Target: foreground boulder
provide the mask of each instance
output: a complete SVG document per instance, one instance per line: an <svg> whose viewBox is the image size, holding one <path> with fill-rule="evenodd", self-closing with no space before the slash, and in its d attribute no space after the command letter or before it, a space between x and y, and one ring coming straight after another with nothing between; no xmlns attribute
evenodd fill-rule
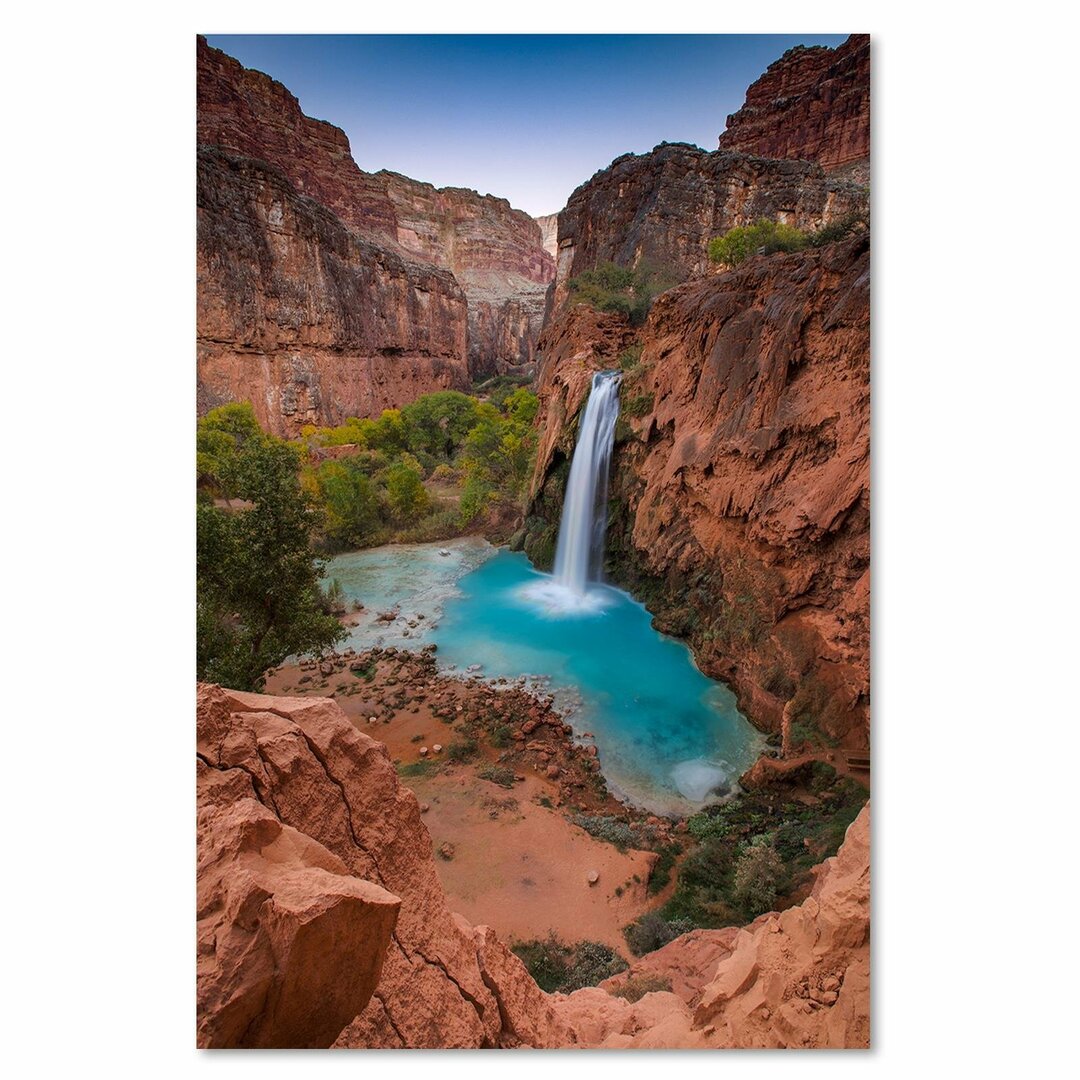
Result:
<svg viewBox="0 0 1080 1080"><path fill-rule="evenodd" d="M200 826L206 854L200 854L200 896L220 896L214 916L200 914L199 1042L206 1046L277 1045L334 1045L352 1047L484 1047L564 1044L573 1041L519 961L485 928L473 928L451 914L436 874L431 841L414 794L400 785L384 745L359 732L331 700L269 697L201 685L198 694L198 751ZM288 1030L279 1029L274 1018L251 1018L259 1009L257 988L244 993L242 1009L220 986L229 981L285 985L294 997L318 1004L320 1016L290 1018ZM232 944L272 910L287 907L298 925L323 917L326 923L307 931L258 930L271 946L261 951ZM290 935L304 937L304 962L326 944L334 959L317 970L280 957L277 947L292 942ZM297 887L300 857L311 867L307 893L277 896L284 880L272 878L264 863L285 860L289 887ZM355 983L333 1009L321 1002L325 979ZM232 847L245 857L218 858L218 850ZM262 1008L276 1009L269 995Z"/></svg>

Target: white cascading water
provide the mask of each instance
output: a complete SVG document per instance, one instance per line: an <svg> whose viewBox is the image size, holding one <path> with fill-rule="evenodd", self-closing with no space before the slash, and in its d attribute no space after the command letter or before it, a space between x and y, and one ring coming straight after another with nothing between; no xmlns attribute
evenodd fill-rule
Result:
<svg viewBox="0 0 1080 1080"><path fill-rule="evenodd" d="M619 409L619 387L622 373L615 371L599 371L593 377L589 398L581 422L568 480L560 525L553 576L556 584L579 596L584 596L588 582L601 577L607 506L608 477L615 427Z"/></svg>

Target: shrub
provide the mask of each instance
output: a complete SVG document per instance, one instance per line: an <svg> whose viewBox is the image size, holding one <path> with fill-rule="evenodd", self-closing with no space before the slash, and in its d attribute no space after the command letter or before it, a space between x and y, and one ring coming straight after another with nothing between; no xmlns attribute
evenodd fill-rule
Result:
<svg viewBox="0 0 1080 1080"><path fill-rule="evenodd" d="M618 362L621 369L628 372L637 368L640 364L643 347L642 343L636 343L619 354Z"/></svg>
<svg viewBox="0 0 1080 1080"><path fill-rule="evenodd" d="M681 935L695 928L694 923L687 919L680 918L671 920L665 919L659 912L645 912L634 922L624 928L623 933L629 947L635 955L640 956L660 948Z"/></svg>
<svg viewBox="0 0 1080 1080"><path fill-rule="evenodd" d="M783 862L774 847L764 844L755 844L748 847L735 863L732 897L740 903L752 918L771 910L775 905L779 887L785 875Z"/></svg>
<svg viewBox="0 0 1080 1080"><path fill-rule="evenodd" d="M644 973L630 978L617 987L609 992L614 996L619 997L631 1003L635 1003L647 994L654 992L671 992L672 986L670 980L651 973Z"/></svg>
<svg viewBox="0 0 1080 1080"><path fill-rule="evenodd" d="M736 227L710 241L708 247L710 261L732 268L736 267L752 254L769 254L777 252L793 252L805 248L810 242L809 236L797 228L761 217L754 225Z"/></svg>
<svg viewBox="0 0 1080 1080"><path fill-rule="evenodd" d="M474 759L478 751L478 745L476 740L472 738L466 738L462 740L457 740L450 744L447 750L448 759L456 763L467 763Z"/></svg>
<svg viewBox="0 0 1080 1080"><path fill-rule="evenodd" d="M628 968L627 962L614 950L599 942L581 941L572 945L565 944L552 932L548 938L512 944L511 950L521 959L540 988L546 992L562 992L569 993L587 986L593 986Z"/></svg>
<svg viewBox="0 0 1080 1080"><path fill-rule="evenodd" d="M868 214L864 211L853 211L843 217L834 221L810 234L809 239L810 246L819 247L845 239L856 231L860 231L869 227Z"/></svg>
<svg viewBox="0 0 1080 1080"><path fill-rule="evenodd" d="M648 886L648 893L653 896L663 890L671 880L671 873L678 855L682 853L682 847L675 842L662 846L658 853L659 857L653 869Z"/></svg>
<svg viewBox="0 0 1080 1080"><path fill-rule="evenodd" d="M479 770L477 775L482 779L489 781L505 788L513 788L515 781L515 774L512 770L503 766L490 765L484 767Z"/></svg>
<svg viewBox="0 0 1080 1080"><path fill-rule="evenodd" d="M617 818L607 816L576 814L571 821L596 838L612 844L622 852L632 847L642 850L652 850L656 844L657 838L655 830L651 827L627 823Z"/></svg>
<svg viewBox="0 0 1080 1080"><path fill-rule="evenodd" d="M492 746L498 749L503 749L510 745L512 741L512 729L507 725L500 725L492 731L490 738L490 742Z"/></svg>
<svg viewBox="0 0 1080 1080"><path fill-rule="evenodd" d="M665 268L656 268L643 264L631 269L609 262L605 262L570 279L568 283L572 301L585 303L599 311L623 313L633 325L638 326L644 322L654 298L678 283L677 275Z"/></svg>

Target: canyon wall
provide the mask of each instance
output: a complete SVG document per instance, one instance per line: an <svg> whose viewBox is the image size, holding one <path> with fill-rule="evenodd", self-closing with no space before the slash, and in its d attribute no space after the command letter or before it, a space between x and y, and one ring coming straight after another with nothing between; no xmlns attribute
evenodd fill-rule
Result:
<svg viewBox="0 0 1080 1080"><path fill-rule="evenodd" d="M250 400L261 425L281 436L296 436L304 424L335 424L352 415L369 416L435 389L466 389L471 385L466 357L466 297L450 272L404 259L392 249L362 240L321 204L299 194L285 175L266 163L205 147L199 149L197 172L197 404L200 413L227 401Z"/></svg>
<svg viewBox="0 0 1080 1080"><path fill-rule="evenodd" d="M388 171L376 174L386 185L397 215L397 241L406 250L431 263L452 270L468 299L468 356L473 377L495 374L532 362L542 323L547 285L554 277L554 260L543 247L540 226L524 212L513 209L507 200L466 189L436 187Z"/></svg>
<svg viewBox="0 0 1080 1080"><path fill-rule="evenodd" d="M291 188L290 206L303 203L310 218L315 204L337 219L340 233L352 234L353 273L347 288L322 265L322 247L297 258L297 244L286 239L289 229L258 215L259 194L237 198L235 181L216 196L209 188L218 178L200 164L200 230L268 235L257 244L232 243L228 259L209 258L200 232L199 291L200 312L224 309L235 295L244 315L200 321L198 332L199 410L230 400L252 400L261 422L278 434L295 434L304 423L334 424L347 415L372 415L438 388L467 389L474 379L532 363L542 320L545 292L555 270L536 223L504 200L461 189L439 189L389 173L366 174L353 160L347 137L337 126L305 116L295 96L269 76L247 69L200 37L197 42L197 139L201 147L218 149L222 158L249 160L251 175L264 165ZM297 322L302 304L313 310L324 325L307 341ZM357 346L353 329L363 323L363 344ZM208 226L204 214L219 211L220 217ZM254 260L241 266L242 250ZM322 234L332 229L324 213Z"/></svg>
<svg viewBox="0 0 1080 1080"><path fill-rule="evenodd" d="M553 260L557 258L558 242L558 213L541 216L535 219L541 230L542 244L545 250L552 256Z"/></svg>
<svg viewBox="0 0 1080 1080"><path fill-rule="evenodd" d="M760 728L827 745L863 749L869 745L869 234L863 231L846 241L799 254L752 257L736 271L694 280L659 296L642 330L635 332L620 315L597 313L580 304L566 309L545 329L539 394L541 440L523 544L536 563L550 565L576 423L593 371L623 361L624 375L610 494L607 571L651 608L660 627L688 640L703 671L732 685L744 711Z"/></svg>
<svg viewBox="0 0 1080 1080"><path fill-rule="evenodd" d="M576 190L559 216L555 304L557 309L568 296L568 279L607 260L626 267L649 266L681 281L708 271L708 240L734 227L749 224L764 216L806 229L813 229L865 206L866 190L849 182L828 178L820 165L810 162L773 160L725 151L709 152L687 144L662 144L645 155L624 154Z"/></svg>
<svg viewBox="0 0 1080 1080"><path fill-rule="evenodd" d="M632 968L669 978L674 992L652 992L633 1004L616 995L621 979L566 996L543 994L521 963L487 927L473 927L449 910L436 873L431 842L414 795L401 786L384 746L357 730L330 699L267 697L202 685L197 693L197 1042L200 1047L340 1047L345 1048L866 1046L869 1038L869 816L864 808L837 855L821 867L811 896L798 907L763 916L745 929L696 931L639 960Z"/></svg>
<svg viewBox="0 0 1080 1080"><path fill-rule="evenodd" d="M719 138L719 148L772 158L815 160L828 172L840 171L863 182L869 179L870 134L870 35L853 34L837 49L799 46L785 53L748 89L744 105L727 119L727 128Z"/></svg>

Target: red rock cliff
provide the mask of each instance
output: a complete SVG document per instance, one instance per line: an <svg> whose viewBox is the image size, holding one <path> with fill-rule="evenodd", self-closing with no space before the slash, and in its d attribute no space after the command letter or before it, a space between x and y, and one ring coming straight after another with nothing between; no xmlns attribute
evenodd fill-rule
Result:
<svg viewBox="0 0 1080 1080"><path fill-rule="evenodd" d="M197 719L198 885L197 1043L203 1047L336 1047L799 1046L860 1046L868 1041L869 882L868 809L852 825L838 855L823 866L811 897L799 907L761 917L745 930L695 931L635 964L671 980L674 992L650 993L634 1004L610 995L618 980L567 996L542 993L518 959L485 927L472 927L448 910L415 796L400 785L384 746L355 729L333 700L265 697L201 685Z"/></svg>
<svg viewBox="0 0 1080 1080"><path fill-rule="evenodd" d="M679 281L705 272L708 267L707 246L710 239L728 229L766 217L812 229L863 205L866 192L851 183L829 180L817 163L772 160L724 151L709 152L686 144L662 144L645 155L623 155L576 190L559 216L556 291L556 307L566 298L568 279L607 260L630 268L641 264L668 271Z"/></svg>
<svg viewBox="0 0 1080 1080"><path fill-rule="evenodd" d="M251 400L261 425L280 435L296 435L304 424L334 424L351 415L369 416L438 388L468 388L465 296L450 272L406 260L390 248L361 240L318 202L301 196L280 170L258 161L206 147L199 150L197 177L197 401L200 412L232 400Z"/></svg>
<svg viewBox="0 0 1080 1080"><path fill-rule="evenodd" d="M252 353L248 334L236 340L200 326L200 409L225 400L252 399L260 418L278 432L292 432L301 423L335 423L342 417L338 406L363 409L360 416L446 386L467 387L472 378L532 362L542 317L545 289L555 270L534 221L504 200L459 189L437 189L390 173L367 174L355 164L344 131L304 115L297 100L283 85L260 72L249 70L199 37L197 48L197 132L199 144L272 165L295 190L331 212L345 229L367 244L363 258L400 266L410 286L404 294L383 289L319 293L328 282L317 272L302 289L318 308L339 307L346 318L393 329L385 339L369 336L363 352L383 358L371 376L351 361L334 367L332 353L348 361L349 345L330 345L330 352L316 357L299 341L286 360L275 356L267 363ZM200 264L200 286L215 290L221 300L233 289L240 267L231 267L232 278L218 278L218 264ZM419 313L421 348L403 340L404 326ZM266 276L267 258L243 270L242 277ZM314 368L320 385L334 384L342 393L310 392ZM247 303L248 320L261 318L261 306ZM258 337L277 337L275 327L252 330ZM440 361L431 365L415 363L418 352ZM247 231L263 227L257 219L236 225ZM294 390L285 389L295 368L300 373ZM393 370L392 357L405 357L401 372ZM262 245L272 260L278 253L273 244ZM282 401L291 411L278 412Z"/></svg>
<svg viewBox="0 0 1080 1080"><path fill-rule="evenodd" d="M624 377L611 486L608 569L650 605L662 627L688 639L703 670L732 684L748 717L766 730L795 726L795 735L865 749L869 737L869 241L865 232L844 243L797 254L755 257L733 272L693 281L660 296L639 336L641 359ZM577 414L595 368L614 366L635 335L622 319L575 305L545 330L541 379L540 447L525 548L542 564L550 559Z"/></svg>
<svg viewBox="0 0 1080 1080"><path fill-rule="evenodd" d="M403 248L434 264L451 270L465 291L469 305L469 362L472 375L487 375L532 362L541 327L547 286L554 277L554 260L543 247L540 226L524 212L513 209L507 200L461 188L439 188L390 172L381 172L375 176L385 182L397 216L397 240Z"/></svg>
<svg viewBox="0 0 1080 1080"><path fill-rule="evenodd" d="M854 34L836 49L817 47L797 47L786 52L748 89L744 105L727 119L727 128L719 139L719 148L774 158L792 158L816 161L828 171L843 169L863 180L867 179L870 149L870 35Z"/></svg>

